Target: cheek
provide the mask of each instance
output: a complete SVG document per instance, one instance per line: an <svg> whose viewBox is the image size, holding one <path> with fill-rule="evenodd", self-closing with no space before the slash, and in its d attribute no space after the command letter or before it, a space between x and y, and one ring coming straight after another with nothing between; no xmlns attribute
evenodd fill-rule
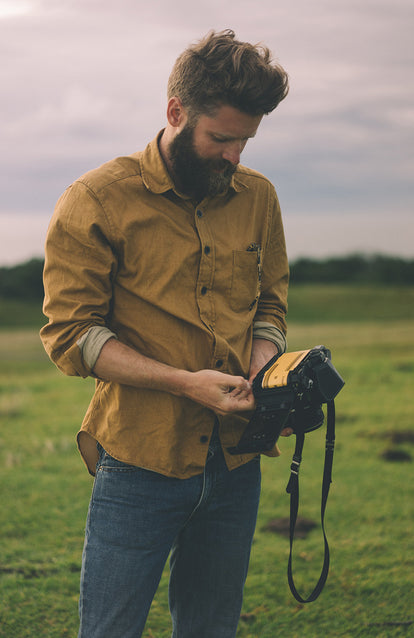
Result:
<svg viewBox="0 0 414 638"><path fill-rule="evenodd" d="M195 134L193 139L193 143L194 149L201 159L220 159L222 154L222 150L221 146L213 141L209 137Z"/></svg>
<svg viewBox="0 0 414 638"><path fill-rule="evenodd" d="M195 150L202 159L209 159L213 160L220 159L222 154L222 150L215 145L210 143L211 144L206 144L199 146L195 146Z"/></svg>

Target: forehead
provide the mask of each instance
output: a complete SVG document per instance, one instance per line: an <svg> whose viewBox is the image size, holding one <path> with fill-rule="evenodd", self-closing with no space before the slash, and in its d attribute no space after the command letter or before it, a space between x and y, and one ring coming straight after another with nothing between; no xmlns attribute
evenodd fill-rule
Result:
<svg viewBox="0 0 414 638"><path fill-rule="evenodd" d="M254 137L261 121L263 116L254 116L244 113L233 107L228 105L221 105L213 115L201 115L198 119L194 130L200 133L204 133L216 135L224 137L228 139L244 139Z"/></svg>

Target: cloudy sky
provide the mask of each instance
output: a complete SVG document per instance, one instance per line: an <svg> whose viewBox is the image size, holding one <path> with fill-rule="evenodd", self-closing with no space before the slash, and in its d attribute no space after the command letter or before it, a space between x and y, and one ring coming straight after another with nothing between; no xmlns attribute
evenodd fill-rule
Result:
<svg viewBox="0 0 414 638"><path fill-rule="evenodd" d="M287 99L263 122L257 136L244 151L242 162L265 173L275 184L281 201L290 258L344 254L351 252L380 252L414 258L414 47L412 43L414 4L411 0L194 0L0 0L0 113L1 140L0 173L0 265L16 263L32 256L42 255L45 230L57 198L69 183L87 170L115 156L141 150L165 124L166 83L172 64L184 48L210 30L234 29L239 39L265 43L289 73L291 89Z"/></svg>

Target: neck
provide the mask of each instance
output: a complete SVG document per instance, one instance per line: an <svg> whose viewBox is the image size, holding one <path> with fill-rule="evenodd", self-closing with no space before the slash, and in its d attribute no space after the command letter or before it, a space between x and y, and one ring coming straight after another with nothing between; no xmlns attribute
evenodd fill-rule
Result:
<svg viewBox="0 0 414 638"><path fill-rule="evenodd" d="M172 163L169 154L168 149L170 144L172 140L171 131L170 133L168 125L164 130L161 137L159 141L159 150L163 160L171 177L174 179L174 175L172 167Z"/></svg>

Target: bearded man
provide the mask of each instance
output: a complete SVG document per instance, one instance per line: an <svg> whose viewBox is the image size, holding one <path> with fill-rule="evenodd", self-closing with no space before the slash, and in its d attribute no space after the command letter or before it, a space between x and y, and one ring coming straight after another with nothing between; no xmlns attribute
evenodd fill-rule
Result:
<svg viewBox="0 0 414 638"><path fill-rule="evenodd" d="M238 164L246 142L255 136L263 116L273 111L289 90L286 72L271 60L269 49L236 40L233 30L209 34L179 57L169 78L166 126L144 151L111 161L79 178L60 198L49 228L46 245L44 313L50 320L40 333L48 355L65 374L96 377L96 389L77 438L80 452L95 480L88 515L82 564L79 638L125 638L141 636L166 560L170 554L169 599L174 638L231 638L236 634L260 495L260 455L229 455L228 448L236 445L248 421L248 412L254 408L251 379L272 356L285 350L288 268L281 215L274 187L264 176Z"/></svg>

